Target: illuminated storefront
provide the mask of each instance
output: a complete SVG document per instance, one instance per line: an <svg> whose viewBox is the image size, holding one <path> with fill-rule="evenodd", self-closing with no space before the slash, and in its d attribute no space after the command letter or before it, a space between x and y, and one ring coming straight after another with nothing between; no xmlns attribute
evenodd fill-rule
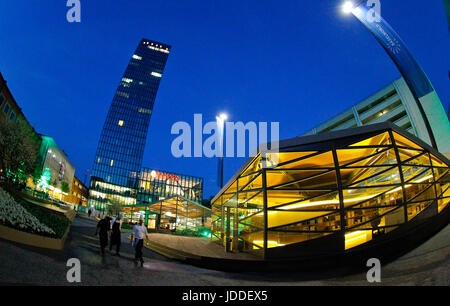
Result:
<svg viewBox="0 0 450 306"><path fill-rule="evenodd" d="M138 188L137 203L142 204L150 204L165 198L169 198L175 196L181 196L187 199L201 203L203 196L203 178L178 174L147 168L143 168L140 173L138 181Z"/></svg>
<svg viewBox="0 0 450 306"><path fill-rule="evenodd" d="M154 230L159 232L174 233L176 232L181 234L203 236L210 237L211 215L211 210L194 201L188 199L181 196L175 196L158 201L150 205L144 205L140 204L127 206L124 207L125 217L128 219L134 218L136 220L141 215L145 215L145 223L150 230Z"/></svg>
<svg viewBox="0 0 450 306"><path fill-rule="evenodd" d="M436 222L437 218L447 225L449 219L450 183L450 161L426 144L391 123L386 122L374 125L319 135L302 137L281 141L279 153L260 152L256 157L250 158L212 201L212 239L224 245L227 237L233 239L233 250L252 252L267 259L294 256L301 254L345 253L360 248L374 246L399 232L411 230L412 225ZM276 166L262 168L263 161L270 165L278 160Z"/></svg>
<svg viewBox="0 0 450 306"><path fill-rule="evenodd" d="M160 229L156 224L160 222L165 223L165 214L161 213L160 209L154 210L155 205L165 204L161 207L170 207L170 202L175 200L181 203L188 203L193 206L191 213L195 211L194 207L201 207L206 210L201 204L203 197L203 178L173 173L143 167L137 176L135 188L120 186L96 180L91 181L90 197L91 201L100 211L108 213L108 207L115 205L120 205L125 215L125 220L131 222L136 222L142 214L146 216L145 222L150 229ZM178 222L184 222L187 216L180 215ZM195 220L191 220L187 223L199 223ZM178 212L182 214L184 207Z"/></svg>

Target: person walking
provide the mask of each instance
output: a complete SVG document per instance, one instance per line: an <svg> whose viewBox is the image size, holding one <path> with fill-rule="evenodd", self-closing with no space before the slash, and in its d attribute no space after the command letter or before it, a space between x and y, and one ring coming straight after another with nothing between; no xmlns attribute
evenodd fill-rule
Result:
<svg viewBox="0 0 450 306"><path fill-rule="evenodd" d="M134 261L137 266L138 259L140 262L142 267L144 263L142 250L143 248L144 243L144 239L148 240L148 234L147 229L144 224L144 218L141 214L139 221L139 224L136 224L133 228L132 233L132 237L131 237L133 244L134 249L135 247L135 259Z"/></svg>
<svg viewBox="0 0 450 306"><path fill-rule="evenodd" d="M93 211L93 206L91 205L88 210L88 217L90 218Z"/></svg>
<svg viewBox="0 0 450 306"><path fill-rule="evenodd" d="M96 229L95 235L99 234L100 245L102 257L105 253L105 248L108 244L108 234L110 231L110 223L111 219L109 216L105 216L105 218L101 219L98 223Z"/></svg>
<svg viewBox="0 0 450 306"><path fill-rule="evenodd" d="M122 219L123 215L119 212L118 216L111 221L111 233L110 246L109 248L111 252L114 245L116 245L116 255L120 257L119 251L120 253L121 239L121 231Z"/></svg>

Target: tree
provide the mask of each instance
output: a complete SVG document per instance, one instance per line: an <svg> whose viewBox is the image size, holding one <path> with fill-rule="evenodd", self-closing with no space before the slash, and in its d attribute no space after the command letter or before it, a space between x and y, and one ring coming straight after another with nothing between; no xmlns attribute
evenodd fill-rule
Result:
<svg viewBox="0 0 450 306"><path fill-rule="evenodd" d="M43 170L38 167L37 166L33 172L32 177L33 175L33 182L36 186L39 182L39 181L41 178L43 174Z"/></svg>
<svg viewBox="0 0 450 306"><path fill-rule="evenodd" d="M107 211L108 215L113 216L114 216L118 215L121 211L122 205L117 200L111 199L110 201L110 205L108 205Z"/></svg>
<svg viewBox="0 0 450 306"><path fill-rule="evenodd" d="M32 174L35 168L38 154L38 145L32 138L30 133L23 122L20 123L16 121L0 120L0 169L5 173L11 173L14 175L8 176L7 174L8 179L12 179L14 177L24 182L28 176Z"/></svg>
<svg viewBox="0 0 450 306"><path fill-rule="evenodd" d="M69 193L70 191L70 189L68 183L66 181L62 181L61 184L61 191L65 193Z"/></svg>
<svg viewBox="0 0 450 306"><path fill-rule="evenodd" d="M59 186L58 183L56 179L54 179L52 183L51 181L51 186L55 187L56 188L60 187Z"/></svg>

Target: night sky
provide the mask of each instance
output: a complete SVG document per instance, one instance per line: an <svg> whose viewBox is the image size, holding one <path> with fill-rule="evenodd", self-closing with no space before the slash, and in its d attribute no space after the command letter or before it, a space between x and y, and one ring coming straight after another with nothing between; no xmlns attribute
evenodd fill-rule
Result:
<svg viewBox="0 0 450 306"><path fill-rule="evenodd" d="M171 142L176 137L170 134L172 123L185 120L193 125L193 113L202 113L205 121L212 121L221 110L227 112L231 121L280 121L280 139L297 136L350 107L400 77L396 67L368 31L353 16L341 14L340 7L343 1L323 0L276 1L272 0L221 1L203 0L82 0L82 23L67 23L66 18L66 0L16 0L0 2L0 69L26 117L39 133L50 135L67 154L76 168L76 175L83 180L85 171L91 168L100 133L113 96L128 62L142 37L170 44L172 48L154 107L144 158L144 166L203 177L205 181L205 199L219 190L216 183L217 159L199 158L174 158L171 154ZM448 71L450 67L450 41L443 1L415 0L382 0L381 14L401 36L432 82L446 109L450 99ZM244 162L244 158L226 158L225 163L225 183Z"/></svg>

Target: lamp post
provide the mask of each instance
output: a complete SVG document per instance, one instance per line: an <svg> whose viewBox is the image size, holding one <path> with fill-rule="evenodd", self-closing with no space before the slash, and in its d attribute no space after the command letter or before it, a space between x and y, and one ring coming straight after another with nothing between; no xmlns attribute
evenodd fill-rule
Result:
<svg viewBox="0 0 450 306"><path fill-rule="evenodd" d="M443 107L437 101L433 86L424 72L412 55L400 37L388 23L381 16L379 12L381 3L377 0L375 1L359 0L353 1L345 1L342 7L342 11L346 14L352 14L373 34L376 39L388 54L402 75L412 93L417 106L422 117L429 137L430 143L435 149L438 149L434 133L428 118L425 108L429 113L438 107ZM450 130L449 125L446 130Z"/></svg>
<svg viewBox="0 0 450 306"><path fill-rule="evenodd" d="M224 139L225 121L226 121L228 117L225 113L222 113L218 116L216 116L216 120L217 124L218 132L217 147L218 145L218 184L221 189L223 186L223 172L224 156L223 158L224 152Z"/></svg>

